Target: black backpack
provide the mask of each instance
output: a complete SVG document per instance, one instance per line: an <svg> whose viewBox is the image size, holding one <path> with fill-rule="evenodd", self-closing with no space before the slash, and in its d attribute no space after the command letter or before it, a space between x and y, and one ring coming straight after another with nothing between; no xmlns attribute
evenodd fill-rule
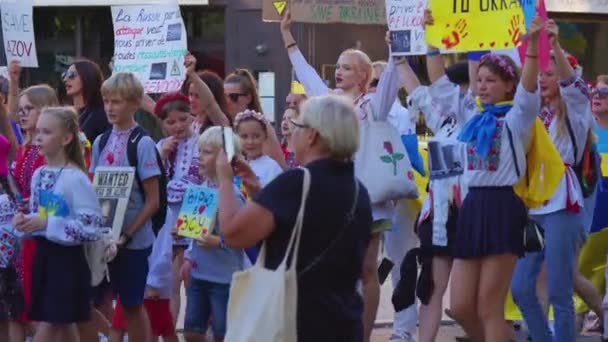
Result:
<svg viewBox="0 0 608 342"><path fill-rule="evenodd" d="M168 178L159 153L155 148L158 166L161 172L158 183L159 203L159 209L152 217L152 228L156 236L158 233L165 223L167 208L167 188ZM137 148L140 141L144 136L149 136L149 133L145 129L138 125L133 130L128 138L127 149L127 157L130 166L137 168L138 163ZM101 153L106 145L112 131L111 128L100 136L98 155ZM135 174L135 178L144 196L143 185L136 170Z"/></svg>

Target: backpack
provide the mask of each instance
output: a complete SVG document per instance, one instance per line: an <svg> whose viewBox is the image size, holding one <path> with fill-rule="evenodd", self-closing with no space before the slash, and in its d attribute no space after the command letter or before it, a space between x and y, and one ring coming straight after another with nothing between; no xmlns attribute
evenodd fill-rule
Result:
<svg viewBox="0 0 608 342"><path fill-rule="evenodd" d="M517 157L515 150L513 134L509 126L505 125L507 132L513 159L517 176L520 178L519 182L513 186L515 192L522 200L525 204L527 208L539 208L552 198L560 183L565 172L565 167L558 152L542 122L539 118L536 118L534 123L530 129L530 135L531 139L526 156L526 162L527 166L525 170L521 170L518 164Z"/></svg>
<svg viewBox="0 0 608 342"><path fill-rule="evenodd" d="M159 208L155 214L151 218L153 230L156 236L165 223L168 204L167 199L167 188L168 178L161 158L159 152L155 149L158 167L161 171L158 182L159 204ZM137 150L138 145L141 139L149 134L145 129L138 125L133 130L128 138L127 147L127 157L130 166L137 168L138 163ZM112 130L109 130L104 133L100 137L98 154L100 154L103 150L107 143ZM143 191L143 184L137 172L135 172L135 178L144 196L144 202L145 200L145 195Z"/></svg>
<svg viewBox="0 0 608 342"><path fill-rule="evenodd" d="M576 162L578 155L578 148L570 121L567 117L566 120L566 124L571 141L573 145L573 150L575 163L572 167L576 175L582 191L583 197L586 198L590 197L594 192L600 176L599 166L600 162L599 154L597 151L597 146L594 144L586 143L583 152L582 157L580 162Z"/></svg>

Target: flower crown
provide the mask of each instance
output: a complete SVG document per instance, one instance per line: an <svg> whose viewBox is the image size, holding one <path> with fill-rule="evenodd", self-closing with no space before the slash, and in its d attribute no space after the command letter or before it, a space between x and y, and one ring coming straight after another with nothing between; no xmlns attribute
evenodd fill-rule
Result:
<svg viewBox="0 0 608 342"><path fill-rule="evenodd" d="M186 104L190 105L190 101L189 98L182 94L177 92L173 93L170 93L163 96L162 96L156 104L154 109L154 113L158 116L162 110L165 105L170 102L178 101L188 103Z"/></svg>
<svg viewBox="0 0 608 342"><path fill-rule="evenodd" d="M263 114L260 113L250 109L244 111L237 114L234 120L234 128L238 127L238 125L244 121L249 119L253 119L259 122L264 126L262 127L266 127L267 120L266 119Z"/></svg>
<svg viewBox="0 0 608 342"><path fill-rule="evenodd" d="M489 53L482 56L480 63L488 62L498 66L505 75L513 79L517 79L517 74L515 69L513 66L505 57L498 54Z"/></svg>

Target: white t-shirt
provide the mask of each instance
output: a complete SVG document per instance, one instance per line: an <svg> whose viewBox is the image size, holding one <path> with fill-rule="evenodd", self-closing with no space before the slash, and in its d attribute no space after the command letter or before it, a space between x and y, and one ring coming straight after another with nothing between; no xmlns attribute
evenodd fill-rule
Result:
<svg viewBox="0 0 608 342"><path fill-rule="evenodd" d="M256 175L259 181L261 186L264 187L269 183L277 176L284 172L283 170L277 162L271 158L266 155L262 155L256 159L248 161L250 166Z"/></svg>

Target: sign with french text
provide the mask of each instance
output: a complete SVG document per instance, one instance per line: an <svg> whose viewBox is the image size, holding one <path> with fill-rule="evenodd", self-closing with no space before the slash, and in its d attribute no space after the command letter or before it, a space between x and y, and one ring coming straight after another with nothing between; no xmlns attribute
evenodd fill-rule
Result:
<svg viewBox="0 0 608 342"><path fill-rule="evenodd" d="M184 57L187 51L187 35L177 2L160 5L122 6L112 6L111 10L114 28L115 55L114 72L130 72L135 74L142 83L146 93L162 93L178 91L181 87L186 77L184 62Z"/></svg>
<svg viewBox="0 0 608 342"><path fill-rule="evenodd" d="M396 56L405 55L424 55L427 51L427 44L425 39L424 12L427 7L428 0L386 0L386 6L387 22L391 37L391 53Z"/></svg>
<svg viewBox="0 0 608 342"><path fill-rule="evenodd" d="M439 48L457 51L476 51L513 48L519 46L525 34L525 19L520 0L430 0L430 7L432 11L435 23L426 27L426 40L431 45Z"/></svg>
<svg viewBox="0 0 608 342"><path fill-rule="evenodd" d="M38 63L35 40L33 17L33 4L32 0L16 0L0 2L0 10L2 21L2 39L6 60L2 59L2 62L18 61L22 67L38 67Z"/></svg>

